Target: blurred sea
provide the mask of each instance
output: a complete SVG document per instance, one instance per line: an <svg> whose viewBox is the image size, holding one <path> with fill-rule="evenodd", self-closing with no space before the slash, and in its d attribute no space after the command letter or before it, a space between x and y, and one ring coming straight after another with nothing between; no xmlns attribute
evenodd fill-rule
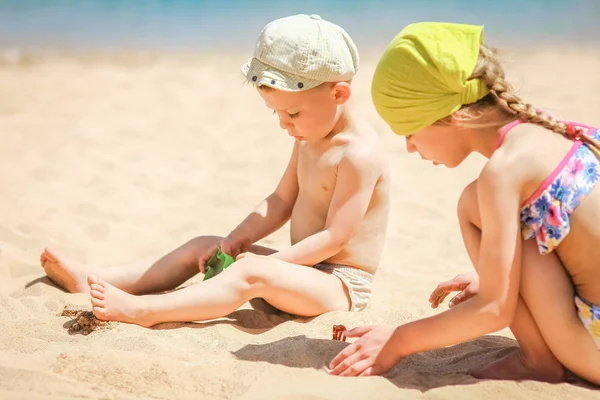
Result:
<svg viewBox="0 0 600 400"><path fill-rule="evenodd" d="M271 20L296 13L317 14L342 26L349 32L361 50L381 51L402 27L411 22L430 20L481 24L485 26L486 41L505 45L560 44L567 43L600 44L600 0L423 0L419 1L395 0L282 0L278 1L252 0L0 0L0 49L33 50L104 51L121 51L126 50L216 52L252 49L256 38L262 27Z"/></svg>

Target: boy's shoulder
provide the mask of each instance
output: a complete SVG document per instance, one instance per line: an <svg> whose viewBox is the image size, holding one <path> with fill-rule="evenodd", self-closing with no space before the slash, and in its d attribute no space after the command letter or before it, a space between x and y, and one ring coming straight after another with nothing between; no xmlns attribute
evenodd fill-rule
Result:
<svg viewBox="0 0 600 400"><path fill-rule="evenodd" d="M349 155L360 155L383 152L381 138L378 132L373 129L367 122L358 123L354 122L348 125L343 131L331 139L332 145L336 145L345 146Z"/></svg>
<svg viewBox="0 0 600 400"><path fill-rule="evenodd" d="M380 173L385 168L386 164L385 152L379 135L375 130L368 126L352 125L347 128L331 139L331 146L338 146L343 149L340 159L340 164L345 163L356 168L369 168Z"/></svg>

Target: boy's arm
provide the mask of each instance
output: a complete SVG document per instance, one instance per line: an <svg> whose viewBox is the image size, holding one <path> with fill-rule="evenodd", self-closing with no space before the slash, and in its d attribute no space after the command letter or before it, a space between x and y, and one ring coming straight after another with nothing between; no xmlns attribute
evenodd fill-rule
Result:
<svg viewBox="0 0 600 400"><path fill-rule="evenodd" d="M380 161L375 153L369 149L350 150L341 161L338 167L336 183L324 229L285 249L270 256L291 263L312 266L336 254L345 247L366 214L376 184L381 174Z"/></svg>
<svg viewBox="0 0 600 400"><path fill-rule="evenodd" d="M228 235L228 239L236 243L243 242L252 244L262 239L283 226L290 218L293 206L296 200L298 193L297 167L298 163L298 146L295 142L290 159L282 177L275 191L265 199Z"/></svg>

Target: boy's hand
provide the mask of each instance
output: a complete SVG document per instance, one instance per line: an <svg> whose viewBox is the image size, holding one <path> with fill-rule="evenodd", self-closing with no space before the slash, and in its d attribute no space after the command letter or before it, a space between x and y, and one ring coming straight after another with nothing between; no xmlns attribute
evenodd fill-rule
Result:
<svg viewBox="0 0 600 400"><path fill-rule="evenodd" d="M217 249L219 246L223 252L231 256L235 259L241 254L246 253L252 245L248 239L238 240L228 236L220 241L218 245L215 244L207 249L198 260L199 269L201 273L206 273L206 263Z"/></svg>
<svg viewBox="0 0 600 400"><path fill-rule="evenodd" d="M227 236L221 240L219 245L222 251L236 259L240 254L248 252L252 244L249 239L245 238L236 238L231 236Z"/></svg>
<svg viewBox="0 0 600 400"><path fill-rule="evenodd" d="M329 366L332 369L329 374L343 376L364 376L381 375L391 370L401 359L400 353L393 347L397 346L390 340L396 328L383 326L367 326L352 329L352 330L345 332L346 337L355 337L359 338L356 342L352 343L339 353L331 362Z"/></svg>
<svg viewBox="0 0 600 400"><path fill-rule="evenodd" d="M475 271L461 274L450 280L440 283L432 293L429 299L432 308L437 308L451 292L457 291L461 292L451 299L448 305L451 308L469 299L478 293L479 287L479 278L477 273Z"/></svg>
<svg viewBox="0 0 600 400"><path fill-rule="evenodd" d="M217 248L217 245L214 245L210 247L199 257L198 262L198 266L201 273L205 274L206 272L206 264Z"/></svg>

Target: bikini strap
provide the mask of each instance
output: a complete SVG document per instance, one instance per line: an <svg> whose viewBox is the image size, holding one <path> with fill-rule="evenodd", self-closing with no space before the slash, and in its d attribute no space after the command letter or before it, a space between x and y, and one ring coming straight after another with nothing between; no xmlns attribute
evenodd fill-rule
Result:
<svg viewBox="0 0 600 400"><path fill-rule="evenodd" d="M576 142L580 142L579 141L587 143L589 149L600 159L600 142L592 136L597 129L587 125L572 122L568 122L566 131L564 136ZM587 129L587 133L584 133L583 129Z"/></svg>
<svg viewBox="0 0 600 400"><path fill-rule="evenodd" d="M495 147L495 150L499 148L502 145L506 135L512 128L518 125L523 122L520 120L515 120L502 127L499 132L500 133L500 137Z"/></svg>
<svg viewBox="0 0 600 400"><path fill-rule="evenodd" d="M596 140L590 133L597 131L598 129L591 126L579 123L565 121L567 128L564 136L576 142L581 141L587 143L590 150L600 158L600 141ZM499 129L500 137L496 145L495 150L499 148L502 145L507 133L513 128L524 122L520 120L515 120ZM587 134L582 131L585 129L587 130Z"/></svg>

